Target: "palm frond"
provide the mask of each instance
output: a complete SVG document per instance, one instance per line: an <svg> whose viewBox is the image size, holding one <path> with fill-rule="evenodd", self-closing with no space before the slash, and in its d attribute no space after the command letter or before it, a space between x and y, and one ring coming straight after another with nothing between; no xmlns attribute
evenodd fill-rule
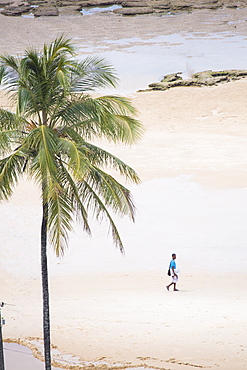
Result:
<svg viewBox="0 0 247 370"><path fill-rule="evenodd" d="M37 100L37 96L35 93L35 91L31 91L28 87L20 87L17 94L13 97L16 101L16 114L27 118L31 117L36 114L37 117L41 125L42 122L41 119L39 112L39 109Z"/></svg>
<svg viewBox="0 0 247 370"><path fill-rule="evenodd" d="M104 135L115 142L119 141L123 142L127 144L131 144L137 142L142 137L143 133L143 127L141 123L137 120L131 116L138 114L136 110L132 105L130 100L126 98L117 96L105 96L94 99L96 105L99 105L99 110L101 127L102 127L109 132L104 132Z"/></svg>
<svg viewBox="0 0 247 370"><path fill-rule="evenodd" d="M23 172L23 168L26 160L25 156L21 154L21 148L18 152L18 150L9 156L0 160L0 200L6 199L4 200L6 200L12 195L14 187L15 187L18 182L18 181L22 176Z"/></svg>
<svg viewBox="0 0 247 370"><path fill-rule="evenodd" d="M71 90L74 92L78 92L93 91L100 88L109 86L110 87L116 87L118 82L118 78L116 74L115 69L107 63L105 59L97 56L88 56L85 60L81 62L76 64L72 71Z"/></svg>
<svg viewBox="0 0 247 370"><path fill-rule="evenodd" d="M40 60L40 56L38 52L34 49L31 48L30 50L26 50L24 56L21 61L20 65L21 75L20 77L28 83L28 79L31 75L31 82L35 75L40 76L41 75L42 67Z"/></svg>
<svg viewBox="0 0 247 370"><path fill-rule="evenodd" d="M13 143L15 143L18 141L19 141L20 136L19 131L15 130L1 130L0 133L0 157L4 156L12 150Z"/></svg>
<svg viewBox="0 0 247 370"><path fill-rule="evenodd" d="M59 141L59 150L62 155L66 154L66 156L68 160L67 164L69 168L73 173L74 177L81 169L81 154L77 146L73 141L69 140L66 138L60 138Z"/></svg>
<svg viewBox="0 0 247 370"><path fill-rule="evenodd" d="M5 109L0 108L0 129L10 130L17 129L21 127L21 122L23 122L22 118L21 117L17 117L16 114Z"/></svg>
<svg viewBox="0 0 247 370"><path fill-rule="evenodd" d="M0 57L0 61L1 65L5 66L6 70L8 68L10 68L15 71L18 72L19 68L19 65L20 59L12 55L11 55L5 54L7 55L1 55Z"/></svg>
<svg viewBox="0 0 247 370"><path fill-rule="evenodd" d="M0 58L0 63L1 73L0 71L1 79L1 85L5 88L7 92L16 91L18 88L19 71L19 67L20 59L11 55L1 55Z"/></svg>
<svg viewBox="0 0 247 370"><path fill-rule="evenodd" d="M25 139L23 146L32 158L30 165L30 169L36 181L41 185L42 183L42 178L48 179L47 180L46 198L48 198L52 192L60 191L61 187L59 183L58 174L58 170L56 161L58 150L58 141L54 131L48 127L43 125L37 127L31 131Z"/></svg>
<svg viewBox="0 0 247 370"><path fill-rule="evenodd" d="M72 222L73 208L71 204L71 200L64 191L60 192L52 192L52 196L48 199L48 222L47 224L49 232L49 237L51 245L53 246L57 256L58 256L64 253L64 250L67 244L68 236L68 231L72 231Z"/></svg>
<svg viewBox="0 0 247 370"><path fill-rule="evenodd" d="M74 56L75 54L75 48L70 39L65 38L64 35L60 35L60 36L56 38L53 42L48 45L49 44L44 44L43 53L43 54L46 58L46 61L49 62L53 61L56 58L60 58L60 56L66 54L64 55L70 54L68 55Z"/></svg>
<svg viewBox="0 0 247 370"><path fill-rule="evenodd" d="M127 98L119 96L113 95L110 95L106 96L102 96L94 99L97 101L95 102L99 102L102 107L104 107L105 111L106 111L113 114L122 115L134 115L134 117L137 113L137 111L135 108L131 103L131 100Z"/></svg>
<svg viewBox="0 0 247 370"><path fill-rule="evenodd" d="M104 203L106 207L110 207L116 214L123 215L127 215L134 221L135 208L131 194L129 190L127 189L111 176L95 166L91 166L91 170L88 175L82 180L88 183L93 190L100 196ZM78 185L80 189L80 193L83 198L83 190L83 186Z"/></svg>
<svg viewBox="0 0 247 370"><path fill-rule="evenodd" d="M96 166L100 166L100 168L104 168L104 167L116 170L120 175L125 177L127 179L137 184L141 182L141 181L136 171L129 166L117 157L113 155L105 150L99 147L87 142L83 142L83 144L82 145L90 150L90 163L91 163Z"/></svg>
<svg viewBox="0 0 247 370"><path fill-rule="evenodd" d="M105 97L94 99L86 95L82 95L79 97L75 97L61 108L57 113L57 115L60 119L60 125L67 129L68 127L72 127L86 140L91 140L97 137L105 137L109 140L115 142L120 141L127 144L133 144L143 136L143 125L138 121L130 116L135 113L135 109L133 109L129 100L124 98L120 98L116 96Z"/></svg>
<svg viewBox="0 0 247 370"><path fill-rule="evenodd" d="M122 241L116 225L107 208L104 204L100 197L89 184L85 181L84 181L80 189L83 195L83 200L86 205L86 207L92 211L98 221L100 222L104 219L106 219L109 223L109 225L113 240L113 241L118 249L119 248L122 253L124 252L124 249Z"/></svg>
<svg viewBox="0 0 247 370"><path fill-rule="evenodd" d="M4 67L0 65L0 86L2 83L3 79L5 75L5 68Z"/></svg>
<svg viewBox="0 0 247 370"><path fill-rule="evenodd" d="M97 113L94 108L90 101L86 95L81 95L80 98L76 96L72 96L70 101L69 99L61 105L53 119L53 122L56 122L60 127L60 129L64 127L65 130L68 127L73 127L79 131L83 131L85 125L90 125L89 121L93 123L93 122L97 117ZM94 127L92 126L92 131L94 131ZM95 133L99 130L97 129Z"/></svg>
<svg viewBox="0 0 247 370"><path fill-rule="evenodd" d="M65 189L72 202L73 208L76 214L77 221L82 222L84 230L89 234L91 234L90 226L89 225L87 212L81 199L77 185L79 185L74 180L67 169L66 168L61 160L60 159L61 174L62 174L60 178L62 184L62 188Z"/></svg>

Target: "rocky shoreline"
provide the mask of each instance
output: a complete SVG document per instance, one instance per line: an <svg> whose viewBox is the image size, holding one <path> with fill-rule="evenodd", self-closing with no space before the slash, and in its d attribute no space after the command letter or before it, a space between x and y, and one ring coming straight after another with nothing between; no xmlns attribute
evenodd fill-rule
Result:
<svg viewBox="0 0 247 370"><path fill-rule="evenodd" d="M215 71L210 70L206 71L200 72L194 74L188 79L183 79L180 72L176 73L167 75L166 74L160 82L155 82L148 85L148 89L140 90L137 92L154 91L159 90L164 91L174 87L183 86L212 86L217 85L221 83L229 82L241 79L247 77L247 70L233 70Z"/></svg>
<svg viewBox="0 0 247 370"><path fill-rule="evenodd" d="M225 7L230 8L242 8L247 6L247 0L128 0L47 0L29 0L25 1L19 0L0 0L0 4L1 14L8 16L21 16L24 14L29 14L35 17L46 16L58 16L61 14L76 15L82 15L81 11L82 8L95 7L99 7L115 5L119 5L119 7L109 12L123 16L132 16L146 14L162 15L165 14L173 14L179 12L189 12L201 9L209 9L213 10Z"/></svg>

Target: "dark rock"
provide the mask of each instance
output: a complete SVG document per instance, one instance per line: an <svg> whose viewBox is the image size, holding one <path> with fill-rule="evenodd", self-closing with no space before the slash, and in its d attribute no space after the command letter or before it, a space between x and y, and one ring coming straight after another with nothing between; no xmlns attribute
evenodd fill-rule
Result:
<svg viewBox="0 0 247 370"><path fill-rule="evenodd" d="M171 7L170 5L171 10L187 10L192 9L193 5L192 1L191 3L184 2L183 0L176 0L171 2Z"/></svg>
<svg viewBox="0 0 247 370"><path fill-rule="evenodd" d="M237 0L225 0L224 2L222 1L223 4L222 5L224 4L226 7L231 8L237 8L239 5L239 1Z"/></svg>
<svg viewBox="0 0 247 370"><path fill-rule="evenodd" d="M133 7L129 8L121 8L113 10L113 11L115 14L126 15L134 15L149 14L154 13L154 9L150 7L146 7L142 8L138 7Z"/></svg>
<svg viewBox="0 0 247 370"><path fill-rule="evenodd" d="M166 82L154 83L148 85L149 88L151 88L151 90L164 90L162 91L169 89L173 87L182 86L188 86L193 84L194 83L190 80L186 80L180 79L182 80L178 80L167 83Z"/></svg>
<svg viewBox="0 0 247 370"><path fill-rule="evenodd" d="M206 4L206 3L204 4L195 4L193 5L193 9L215 9L219 8L223 6L223 4L219 3L210 3Z"/></svg>
<svg viewBox="0 0 247 370"><path fill-rule="evenodd" d="M5 6L1 13L2 14L6 16L19 16L25 13L27 13L32 9L29 5L21 4L16 6L13 5Z"/></svg>
<svg viewBox="0 0 247 370"><path fill-rule="evenodd" d="M0 7L5 7L6 6L14 3L14 1L8 0L0 0Z"/></svg>
<svg viewBox="0 0 247 370"><path fill-rule="evenodd" d="M76 6L68 5L66 5L62 7L59 7L59 15L81 15L83 14L79 11L81 11L81 7L80 5Z"/></svg>
<svg viewBox="0 0 247 370"><path fill-rule="evenodd" d="M80 3L80 2L66 0L62 0L56 3L58 4L56 4L59 8L62 7L71 7L71 8L73 7L79 9L83 8L82 7Z"/></svg>
<svg viewBox="0 0 247 370"><path fill-rule="evenodd" d="M139 1L125 1L121 3L122 7L148 7L148 3Z"/></svg>
<svg viewBox="0 0 247 370"><path fill-rule="evenodd" d="M152 83L147 86L150 88L145 91L152 90L159 90L164 91L169 89L168 84L156 83Z"/></svg>
<svg viewBox="0 0 247 370"><path fill-rule="evenodd" d="M202 5L211 4L217 4L218 2L218 0L200 0L200 4Z"/></svg>
<svg viewBox="0 0 247 370"><path fill-rule="evenodd" d="M226 4L225 6L228 8L238 8L238 4L237 3L233 3L231 4Z"/></svg>
<svg viewBox="0 0 247 370"><path fill-rule="evenodd" d="M82 7L87 7L104 6L113 5L121 3L121 0L83 0L79 2Z"/></svg>
<svg viewBox="0 0 247 370"><path fill-rule="evenodd" d="M35 8L33 11L33 13L35 17L46 16L58 16L59 14L58 8L54 6L40 6L39 8Z"/></svg>
<svg viewBox="0 0 247 370"><path fill-rule="evenodd" d="M210 71L205 71L193 74L192 77L193 78L206 78L210 77L217 78L226 77L231 80L234 79L238 79L247 76L247 70L228 70L218 71L214 71L208 70Z"/></svg>
<svg viewBox="0 0 247 370"><path fill-rule="evenodd" d="M170 1L160 1L156 0L158 1L151 1L149 2L149 6L151 6L155 9L159 9L163 10L162 9L166 10L170 9L170 5L171 7Z"/></svg>
<svg viewBox="0 0 247 370"><path fill-rule="evenodd" d="M165 1L159 0L149 0L145 1L141 0L132 0L134 1L128 0L130 1L123 0L121 4L123 8L124 7L147 7L152 8L156 10L157 9L162 10L166 10L164 11L170 10L171 6L171 4L169 0Z"/></svg>
<svg viewBox="0 0 247 370"><path fill-rule="evenodd" d="M193 74L191 78L185 80L179 75L180 73L171 74L164 76L161 82L156 83L152 83L148 85L149 89L143 91L158 90L164 91L173 87L182 86L211 86L216 85L220 83L228 82L241 79L247 77L247 70L234 70L214 71L208 70L210 71L206 71L200 72Z"/></svg>
<svg viewBox="0 0 247 370"><path fill-rule="evenodd" d="M27 1L29 5L40 6L38 5L47 6L56 6L56 0L31 0L27 0Z"/></svg>
<svg viewBox="0 0 247 370"><path fill-rule="evenodd" d="M162 84L164 82L171 82L181 80L182 80L184 79L180 76L178 76L182 73L173 73L175 74L171 74L164 76L162 80L161 79Z"/></svg>

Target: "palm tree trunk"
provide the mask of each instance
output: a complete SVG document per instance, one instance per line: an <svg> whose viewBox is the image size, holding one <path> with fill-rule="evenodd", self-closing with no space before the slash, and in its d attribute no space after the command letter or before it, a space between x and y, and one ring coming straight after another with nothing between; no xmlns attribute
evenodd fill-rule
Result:
<svg viewBox="0 0 247 370"><path fill-rule="evenodd" d="M48 275L47 252L47 208L48 210L47 203L43 202L43 214L41 230L41 263L42 281L43 303L43 328L44 346L45 368L47 370L51 370L51 357L50 334L50 326L49 303L49 294Z"/></svg>

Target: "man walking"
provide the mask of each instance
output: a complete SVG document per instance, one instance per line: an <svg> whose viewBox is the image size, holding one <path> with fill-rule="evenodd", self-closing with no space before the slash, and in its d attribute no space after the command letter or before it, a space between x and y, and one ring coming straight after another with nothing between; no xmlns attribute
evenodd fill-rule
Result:
<svg viewBox="0 0 247 370"><path fill-rule="evenodd" d="M169 267L171 272L172 282L168 285L166 287L169 292L170 285L174 285L174 289L172 290L177 291L179 290L175 288L177 287L176 286L178 279L178 274L176 272L176 261L175 263L176 258L176 254L174 252L172 255L172 260L170 261L170 265Z"/></svg>

